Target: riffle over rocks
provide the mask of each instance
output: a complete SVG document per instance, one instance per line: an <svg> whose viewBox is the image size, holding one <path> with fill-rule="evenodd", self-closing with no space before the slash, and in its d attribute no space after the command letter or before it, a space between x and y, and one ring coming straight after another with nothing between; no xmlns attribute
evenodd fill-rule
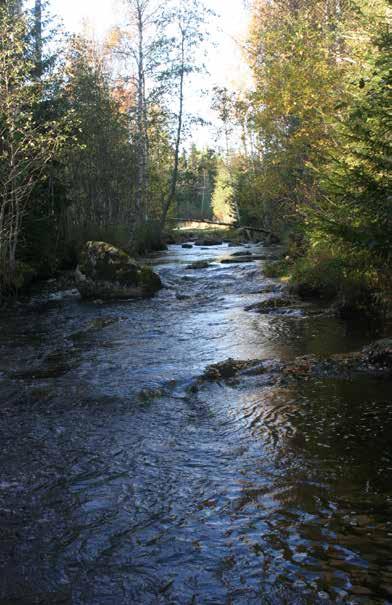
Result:
<svg viewBox="0 0 392 605"><path fill-rule="evenodd" d="M204 373L198 380L205 381L212 381L229 380L236 377L247 376L254 376L262 374L269 374L279 380L291 378L328 377L346 377L358 373L390 377L392 373L392 338L387 338L375 342L357 352L333 355L324 359L314 355L301 356L289 361L273 359L257 360L240 360L228 359L224 361L207 367Z"/></svg>
<svg viewBox="0 0 392 605"><path fill-rule="evenodd" d="M140 265L124 251L106 242L90 241L83 246L79 264L76 270L76 285L83 299L97 299L108 300L150 297L163 287L159 276L148 267Z"/></svg>

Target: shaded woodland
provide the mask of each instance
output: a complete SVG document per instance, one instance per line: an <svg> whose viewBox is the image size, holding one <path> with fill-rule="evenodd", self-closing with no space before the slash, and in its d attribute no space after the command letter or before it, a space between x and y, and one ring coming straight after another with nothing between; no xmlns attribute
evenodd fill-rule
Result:
<svg viewBox="0 0 392 605"><path fill-rule="evenodd" d="M197 117L187 114L185 101L192 76L204 69L197 48L211 43L211 11L197 0L166 3L161 9L151 0L126 0L128 26L115 28L99 43L82 36L70 36L55 24L45 3L37 0L31 12L18 0L3 0L0 4L0 276L2 297L19 290L35 279L75 265L80 247L86 240L104 240L136 253L161 246L172 216L203 218L257 225L274 233L287 248L286 261L269 268L271 273L291 280L301 293L327 297L343 296L349 305L378 309L388 308L391 288L391 5L387 0L283 0L251 2L249 32L243 44L243 60L251 72L249 87L214 87L214 96L206 101L214 108L220 145L206 150L189 144Z"/></svg>

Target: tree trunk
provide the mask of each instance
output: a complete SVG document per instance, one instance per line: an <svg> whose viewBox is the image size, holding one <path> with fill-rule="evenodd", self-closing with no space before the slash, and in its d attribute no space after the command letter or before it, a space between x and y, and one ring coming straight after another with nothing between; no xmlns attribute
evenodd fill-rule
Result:
<svg viewBox="0 0 392 605"><path fill-rule="evenodd" d="M173 168L169 192L166 200L164 204L160 225L161 234L164 228L169 210L175 198L178 178L179 156L183 123L184 95L185 62L185 42L186 32L182 28L181 33L181 57L180 72L179 95L179 107L177 131L175 146L175 151Z"/></svg>
<svg viewBox="0 0 392 605"><path fill-rule="evenodd" d="M42 0L35 0L34 13L34 49L35 77L39 80L42 76L43 69L42 56L43 51L42 30Z"/></svg>
<svg viewBox="0 0 392 605"><path fill-rule="evenodd" d="M143 6L140 0L137 0L136 9L138 40L138 50L137 103L137 107L136 112L137 116L136 123L137 132L136 149L137 154L136 179L135 206L134 236L143 221L146 207L146 194L148 186L147 159L147 143L146 139L147 135L147 114L145 90L145 68L144 45L144 27Z"/></svg>

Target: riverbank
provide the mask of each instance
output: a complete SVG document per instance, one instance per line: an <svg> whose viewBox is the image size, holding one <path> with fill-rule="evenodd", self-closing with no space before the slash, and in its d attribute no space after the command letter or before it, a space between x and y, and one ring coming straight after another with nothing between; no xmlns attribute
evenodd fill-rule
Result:
<svg viewBox="0 0 392 605"><path fill-rule="evenodd" d="M347 319L358 317L386 320L392 318L392 292L388 273L381 276L370 267L342 257L335 257L330 254L301 256L287 254L281 260L270 263L265 268L265 272L268 276L281 279L291 293L297 295L303 300L321 301L325 304L330 304L337 316Z"/></svg>
<svg viewBox="0 0 392 605"><path fill-rule="evenodd" d="M2 308L12 306L16 303L25 303L38 292L46 293L52 296L61 295L61 292L71 293L77 291L77 282L75 276L75 271L78 261L78 257L76 254L73 264L65 269L56 269L48 276L48 272L41 274L36 270L23 264L24 272L18 283L18 287L11 292L5 293L0 298ZM143 254L139 253L134 257L141 262L157 253L166 251L169 245L199 246L204 247L226 244L233 246L245 246L250 243L245 233L241 230L224 228L218 229L206 225L205 228L178 229L167 232L159 243L146 248Z"/></svg>

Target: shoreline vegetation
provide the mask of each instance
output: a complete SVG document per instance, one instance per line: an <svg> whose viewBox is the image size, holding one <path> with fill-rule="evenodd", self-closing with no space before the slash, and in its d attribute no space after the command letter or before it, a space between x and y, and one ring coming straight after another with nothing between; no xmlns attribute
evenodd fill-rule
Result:
<svg viewBox="0 0 392 605"><path fill-rule="evenodd" d="M341 258L326 254L322 256L294 253L290 245L284 244L274 237L274 244L279 251L264 257L263 276L278 280L282 299L291 298L291 302L320 304L332 314L343 320L355 320L364 319L384 322L392 319L392 303L388 290L376 285L365 271L356 271L353 266L351 274L347 274L347 266ZM247 239L249 234L240 229L214 228L207 224L203 227L195 223L190 227L165 232L158 246L143 250L144 254L133 255L138 264L155 253L167 250L169 245L175 244L187 248L198 246L211 246L228 243L230 247L243 247L258 240ZM58 269L51 274L40 277L35 274L26 266L25 285L18 290L18 296L10 296L2 300L3 306L11 306L18 300L28 300L32 288L36 291L43 287L53 292L77 289L77 265L70 267ZM247 254L253 260L253 256L244 247L244 252L238 252L231 258L225 258L221 262L226 263L247 261ZM263 244L268 247L271 242L263 240Z"/></svg>
<svg viewBox="0 0 392 605"><path fill-rule="evenodd" d="M182 235L170 229L174 217L249 225L272 234L265 242L281 241L283 259L266 265L266 274L280 278L297 296L333 302L341 318L353 315L391 317L392 272L391 143L392 32L390 3L386 0L325 3L320 0L292 2L257 0L249 7L250 19L242 60L251 73L251 85L213 88L209 102L215 114L214 128L222 144L201 149L191 142L192 125L198 117L186 114L184 101L194 74L202 71L196 48L210 45L215 15L200 1L175 0L156 10L154 0L124 0L129 24L117 28L99 43L85 36L70 36L56 23L43 0L36 0L31 11L22 0L0 1L0 304L25 293L36 280L44 280L75 268L87 241L107 242L136 258L165 247L167 243L181 241ZM248 234L232 231L224 236L238 243ZM208 238L224 237L210 228Z"/></svg>

